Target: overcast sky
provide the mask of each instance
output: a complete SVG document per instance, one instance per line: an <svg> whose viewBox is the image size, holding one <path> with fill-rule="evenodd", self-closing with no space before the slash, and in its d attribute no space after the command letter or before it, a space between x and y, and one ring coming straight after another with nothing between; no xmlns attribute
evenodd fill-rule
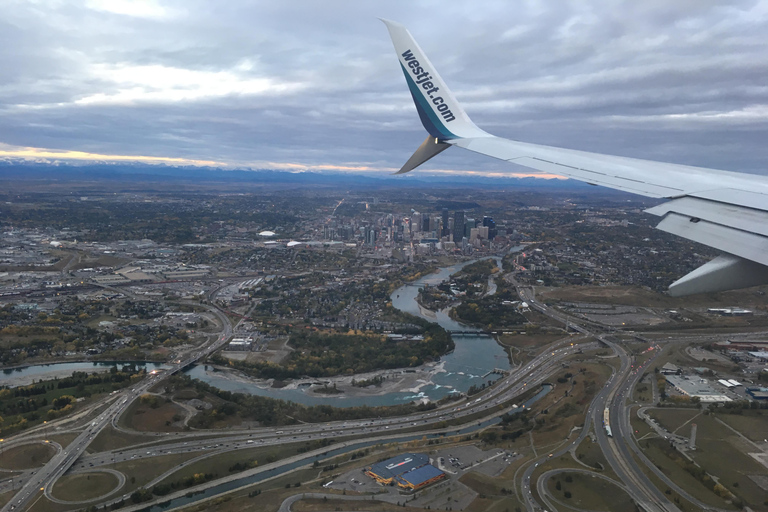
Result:
<svg viewBox="0 0 768 512"><path fill-rule="evenodd" d="M524 1L258 1L136 0L28 1L4 0L0 22L0 155L48 155L62 150L75 157L146 159L276 169L341 169L389 172L400 167L425 137L386 30L377 17L386 17L406 25L477 125L494 134L523 141L716 168L768 174L768 2L708 0ZM493 172L523 169L453 148L426 164L424 169Z"/></svg>

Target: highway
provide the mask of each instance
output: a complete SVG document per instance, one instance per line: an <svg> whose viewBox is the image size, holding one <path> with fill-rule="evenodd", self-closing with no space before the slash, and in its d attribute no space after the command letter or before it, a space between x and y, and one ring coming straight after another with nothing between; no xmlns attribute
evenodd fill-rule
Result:
<svg viewBox="0 0 768 512"><path fill-rule="evenodd" d="M457 424L470 425L477 421L479 416L497 416L516 407L511 402L527 391L539 386L561 367L560 360L582 349L597 348L594 343L574 345L570 337L554 343L534 359L512 372L480 395L433 410L403 417L332 422L321 424L308 424L216 433L220 437L215 441L210 440L211 432L204 432L174 436L162 434L149 446L136 446L83 457L83 452L103 428L111 424L116 425L119 417L137 397L146 392L169 375L205 357L222 346L229 338L231 330L227 321L224 330L214 343L194 353L164 372L149 376L135 385L112 396L111 404L86 426L74 441L35 473L26 473L29 479L14 497L2 510L15 510L27 507L42 489L48 495L57 479L71 468L74 471L98 467L134 459L155 457L172 454L198 452L203 457L254 446L327 439L366 437L393 437L407 431L435 429L450 421L454 430Z"/></svg>
<svg viewBox="0 0 768 512"><path fill-rule="evenodd" d="M232 331L231 324L224 314L214 308L208 307L219 317L222 323L222 332L213 342L195 352L166 371L147 376L141 381L111 397L112 402L106 410L102 412L79 434L77 438L61 451L54 456L48 463L35 473L30 475L29 479L6 505L0 511L8 511L26 508L40 491L50 490L57 479L62 475L79 459L91 442L106 426L116 422L119 417L130 405L136 398L167 377L209 355L229 341Z"/></svg>
<svg viewBox="0 0 768 512"><path fill-rule="evenodd" d="M639 377L628 383L630 375L641 375L638 371L632 368L631 360L625 350L609 339L607 335L590 331L580 325L578 321L559 312L554 311L537 301L533 292L511 279L512 283L516 286L520 299L529 303L531 307L553 319L563 323L579 333L596 338L611 349L619 357L620 367L608 380L605 387L594 398L587 411L584 425L578 438L569 444L565 444L555 451L550 452L552 457L561 456L577 446L587 436L592 424L598 442L610 466L623 482L630 495L641 507L650 512L674 512L678 510L638 467L629 453L629 449L626 444L626 438L632 436L631 428L627 431L628 415L626 408L626 398L630 393ZM536 511L544 509L534 498L531 488L531 478L537 467L551 456L546 454L533 461L523 473L521 486L522 498L528 511ZM611 422L619 428L610 439L603 427L603 412L608 406L612 418L623 418L623 421Z"/></svg>
<svg viewBox="0 0 768 512"><path fill-rule="evenodd" d="M181 466L218 454L252 447L327 439L388 439L409 432L437 432L472 425L483 418L490 418L515 409L514 401L529 390L535 389L562 368L561 361L581 350L596 348L601 344L610 348L618 358L620 365L588 407L583 428L577 438L563 442L561 446L536 458L526 466L521 479L521 500L530 512L544 509L535 499L531 486L532 473L548 459L568 453L587 437L594 426L595 436L609 464L622 481L629 495L648 512L673 512L678 510L638 467L632 454L643 460L656 475L682 496L703 509L708 509L666 478L642 453L634 441L627 403L635 386L642 375L641 367L634 368L630 357L625 350L610 339L610 335L585 328L577 321L538 302L532 291L515 283L521 300L528 302L532 308L570 327L581 335L566 337L550 345L530 361L516 368L480 394L427 411L403 417L369 419L218 432L212 431L171 434L156 434L156 439L141 445L84 456L85 449L106 425L122 430L117 421L134 400L170 375L206 357L226 344L234 331L223 312L211 306L203 306L219 318L223 327L219 335L204 347L185 356L168 370L147 377L140 382L92 406L90 410L99 412L81 423L77 438L37 471L27 471L22 476L26 481L18 492L0 511L25 509L44 492L48 496L58 478L68 471L81 471L135 459L144 459L182 453L194 454L194 458ZM603 427L603 411L608 408L614 435L608 438ZM12 483L0 483L0 491L6 490ZM599 341L583 342L591 338ZM73 422L69 419L57 423ZM217 485L215 481L205 485Z"/></svg>

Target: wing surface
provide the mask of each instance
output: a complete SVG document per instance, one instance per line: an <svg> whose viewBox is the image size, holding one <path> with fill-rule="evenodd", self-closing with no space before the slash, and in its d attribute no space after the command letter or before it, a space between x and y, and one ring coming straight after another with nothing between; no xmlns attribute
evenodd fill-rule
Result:
<svg viewBox="0 0 768 512"><path fill-rule="evenodd" d="M646 196L671 200L646 211L663 218L656 228L717 249L725 254L699 268L670 285L670 294L677 295L727 290L768 283L768 177L734 172L594 153L527 143L497 137L482 130L473 123L406 28L402 24L382 19L388 29L420 118L429 135L399 173L409 172L451 145L542 172L559 175L585 182Z"/></svg>

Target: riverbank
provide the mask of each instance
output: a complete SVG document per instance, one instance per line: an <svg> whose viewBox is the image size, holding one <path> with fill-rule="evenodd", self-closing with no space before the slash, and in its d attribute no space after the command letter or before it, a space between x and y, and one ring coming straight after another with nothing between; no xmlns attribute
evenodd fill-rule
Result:
<svg viewBox="0 0 768 512"><path fill-rule="evenodd" d="M98 366L96 367L80 370L62 369L53 369L48 372L46 372L30 375L13 376L12 382L8 384L3 384L12 387L17 387L30 385L40 381L47 381L57 379L63 379L72 376L73 371L82 371L89 374L96 373L104 373L109 372L111 367Z"/></svg>
<svg viewBox="0 0 768 512"><path fill-rule="evenodd" d="M449 391L453 389L452 386L441 386L433 380L435 376L446 372L444 361L428 363L414 368L380 370L359 374L320 378L295 379L283 386L279 386L279 390L304 392L309 395L320 395L324 397L337 399L352 398L379 397L394 393L406 393L412 395L411 400L426 402L430 401L421 390L427 386L442 387ZM229 367L208 365L207 375L225 379L235 384L241 384L255 386L264 390L276 388L274 379L255 379ZM334 387L340 392L335 394L315 393L314 390L326 387ZM354 384L363 381L379 381L381 384L372 384L365 387L361 387Z"/></svg>
<svg viewBox="0 0 768 512"><path fill-rule="evenodd" d="M109 372L114 367L119 367L127 365L133 365L151 370L164 368L166 364L143 361L80 361L72 362L68 361L36 365L22 366L3 369L0 373L0 386L16 387L29 385L41 380L60 379L70 377L73 372L100 373Z"/></svg>

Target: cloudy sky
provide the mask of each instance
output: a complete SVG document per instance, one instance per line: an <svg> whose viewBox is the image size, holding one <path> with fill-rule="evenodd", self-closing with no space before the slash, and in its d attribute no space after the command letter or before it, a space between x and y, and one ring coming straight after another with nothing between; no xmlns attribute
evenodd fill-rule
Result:
<svg viewBox="0 0 768 512"><path fill-rule="evenodd" d="M0 24L0 158L23 156L53 158L135 160L261 168L390 172L400 167L425 136L380 16L405 23L477 125L494 134L524 141L716 168L768 174L768 2L711 0L517 1L374 1L26 0L4 0ZM522 169L453 148L424 166L429 169L446 171L513 172Z"/></svg>

